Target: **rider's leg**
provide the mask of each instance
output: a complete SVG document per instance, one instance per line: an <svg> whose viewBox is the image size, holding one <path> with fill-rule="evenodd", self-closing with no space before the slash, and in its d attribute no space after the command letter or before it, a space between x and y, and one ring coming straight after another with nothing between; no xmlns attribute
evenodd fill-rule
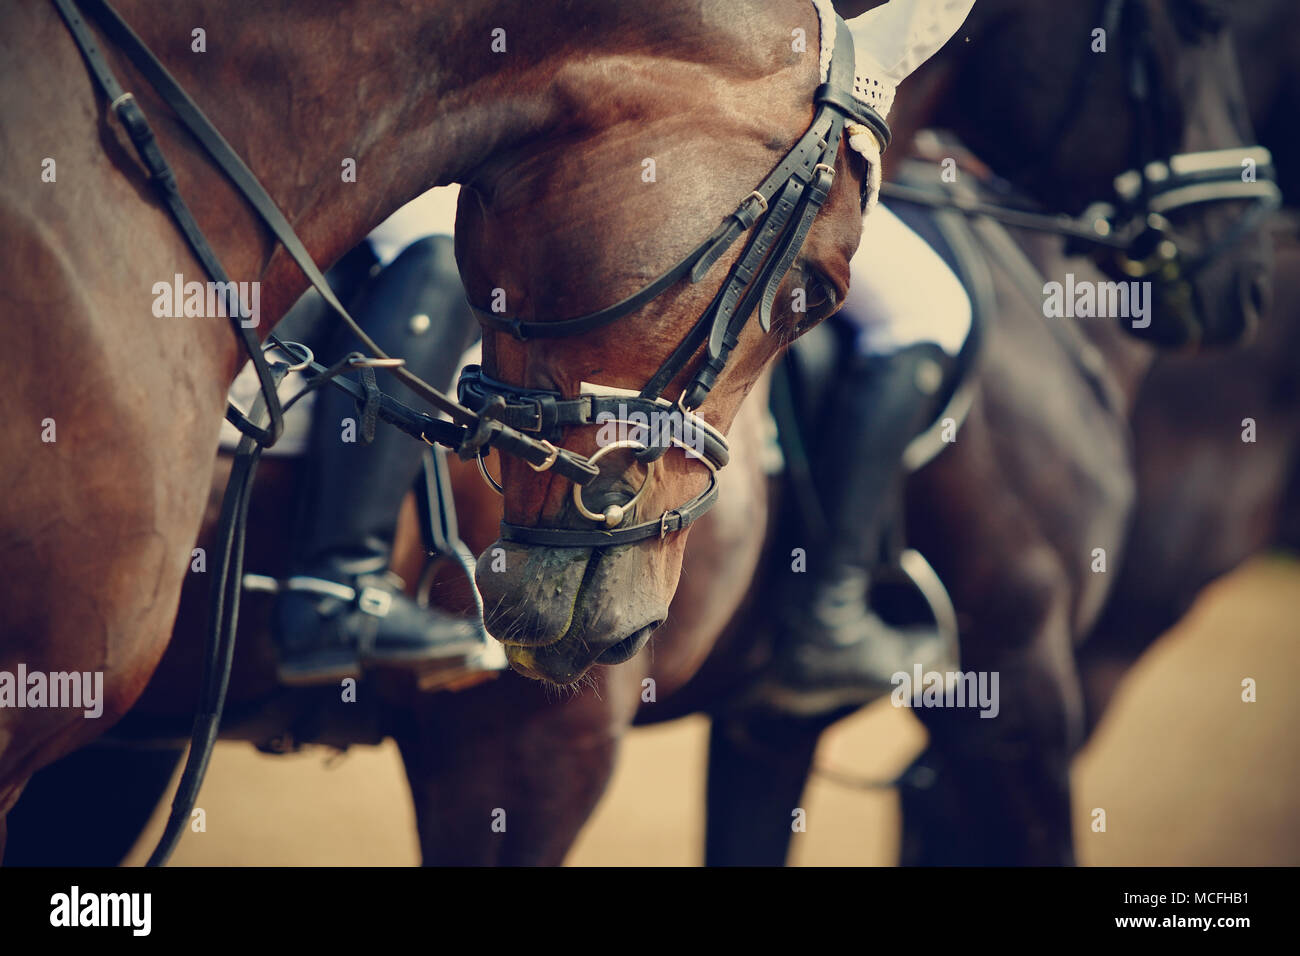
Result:
<svg viewBox="0 0 1300 956"><path fill-rule="evenodd" d="M350 397L328 387L319 393L312 427L312 454L306 463L299 534L296 539L294 570L277 602L276 625L281 680L291 683L329 682L369 664L411 664L464 651L478 644L478 632L468 623L416 605L387 572L400 507L417 474L424 446L380 421L372 444L361 444L357 407ZM354 316L387 353L405 358L412 371L439 387L447 386L476 329L463 295L450 238L441 236L415 241L356 296ZM326 353L331 360L360 345L341 335Z"/></svg>
<svg viewBox="0 0 1300 956"><path fill-rule="evenodd" d="M808 553L807 573L789 576L784 627L778 643L778 704L790 710L813 712L867 701L891 691L893 674L910 673L918 662L925 671L955 669L947 640L935 626L895 628L871 611L868 592L880 558L882 538L898 504L903 476L901 458L909 443L928 426L938 410L939 391L970 328L970 303L961 284L935 252L883 206L872 214L853 264L852 290L842 312L855 337L855 354L843 363L821 417L829 434L820 435L816 467L830 538Z"/></svg>

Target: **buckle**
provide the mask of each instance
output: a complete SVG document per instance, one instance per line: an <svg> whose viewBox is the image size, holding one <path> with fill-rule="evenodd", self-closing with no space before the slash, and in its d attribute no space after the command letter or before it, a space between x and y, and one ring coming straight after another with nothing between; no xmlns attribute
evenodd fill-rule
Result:
<svg viewBox="0 0 1300 956"><path fill-rule="evenodd" d="M670 531L676 531L676 528L672 529L668 529L668 523L670 516L674 516L680 520L680 511L675 509L670 511L665 511L661 516L659 523L660 528L659 533L659 539L663 540Z"/></svg>
<svg viewBox="0 0 1300 956"><path fill-rule="evenodd" d="M534 433L539 435L552 433L555 429L559 415L556 397L550 394L535 394L532 398L521 389L519 394L520 402L519 408L524 409L531 403L532 413L536 419L534 423L518 425L519 430Z"/></svg>
<svg viewBox="0 0 1300 956"><path fill-rule="evenodd" d="M750 229L758 219L768 211L768 201L759 190L755 190L746 196L732 215L744 231Z"/></svg>
<svg viewBox="0 0 1300 956"><path fill-rule="evenodd" d="M550 454L546 454L546 460L540 464L534 464L525 458L525 462L528 462L528 467L535 471L549 471L552 464L555 464L555 459L560 457L560 450L542 437L542 445Z"/></svg>
<svg viewBox="0 0 1300 956"><path fill-rule="evenodd" d="M301 343L290 341L273 341L269 340L262 345L263 354L278 348L295 361L287 365L286 373L303 371L314 362L315 356L311 348Z"/></svg>
<svg viewBox="0 0 1300 956"><path fill-rule="evenodd" d="M348 359L348 366L352 368L365 369L391 369L405 366L407 360L400 358L380 358L353 353Z"/></svg>
<svg viewBox="0 0 1300 956"><path fill-rule="evenodd" d="M549 453L546 459L540 464L534 464L531 462L526 462L533 471L542 472L549 470L553 466L557 459L559 454L559 449L550 442L546 440L541 440L540 444L546 448Z"/></svg>
<svg viewBox="0 0 1300 956"><path fill-rule="evenodd" d="M116 116L120 117L120 110L122 106L135 99L131 92L124 92L109 105L109 110Z"/></svg>
<svg viewBox="0 0 1300 956"><path fill-rule="evenodd" d="M542 432L544 421L542 402L535 398L530 400L533 407L533 413L536 417L535 423L529 425L520 423L518 426L519 430L530 432Z"/></svg>
<svg viewBox="0 0 1300 956"><path fill-rule="evenodd" d="M357 599L358 610L376 617L386 617L392 607L392 594L387 590L372 586L366 586L361 589Z"/></svg>
<svg viewBox="0 0 1300 956"><path fill-rule="evenodd" d="M819 162L813 168L813 174L808 183L808 201L819 206L826 200L834 181L835 172L834 168L825 163Z"/></svg>

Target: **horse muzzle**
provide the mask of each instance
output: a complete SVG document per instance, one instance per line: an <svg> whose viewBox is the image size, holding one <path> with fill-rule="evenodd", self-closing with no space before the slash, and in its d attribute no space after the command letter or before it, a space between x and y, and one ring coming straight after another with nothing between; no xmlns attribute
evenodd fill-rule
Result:
<svg viewBox="0 0 1300 956"><path fill-rule="evenodd" d="M636 655L667 616L668 600L656 593L655 576L647 571L648 549L633 546L604 549L531 547L501 540L487 549L479 560L475 578L484 599L486 628L504 644L510 665L523 676L556 684L574 684L596 664L617 665Z"/></svg>

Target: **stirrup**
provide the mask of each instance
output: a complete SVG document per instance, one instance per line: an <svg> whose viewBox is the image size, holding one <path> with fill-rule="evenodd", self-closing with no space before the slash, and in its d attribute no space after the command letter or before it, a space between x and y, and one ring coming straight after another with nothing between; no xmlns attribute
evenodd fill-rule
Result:
<svg viewBox="0 0 1300 956"><path fill-rule="evenodd" d="M923 601L942 641L952 660L960 661L960 646L957 616L953 603L944 583L924 556L914 548L904 548L898 554L895 562L882 565L872 571L872 592L880 585L902 584L911 588ZM880 610L872 599L871 605L879 614Z"/></svg>

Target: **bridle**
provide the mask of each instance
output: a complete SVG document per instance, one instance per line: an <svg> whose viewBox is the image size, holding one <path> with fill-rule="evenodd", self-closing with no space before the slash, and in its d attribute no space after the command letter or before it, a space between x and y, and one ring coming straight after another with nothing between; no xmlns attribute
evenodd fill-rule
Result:
<svg viewBox="0 0 1300 956"><path fill-rule="evenodd" d="M607 527L598 531L503 528L503 533L557 546L608 546L667 534L686 527L716 500L716 482L693 502L644 525L616 529L632 502L591 513L581 502L581 488L599 476L598 459L625 444L615 443L586 458L533 434L583 423L604 408L594 396L580 396L576 406L551 394L510 387L481 375L467 377L460 391L471 400L478 391L492 391L476 411L447 396L385 353L350 316L275 202L203 112L106 0L52 0L114 117L127 133L163 205L211 280L221 284L232 328L256 373L260 392L249 413L229 405L225 416L243 435L235 454L216 532L219 560L211 571L210 614L204 652L204 671L189 752L163 834L148 865L165 864L187 826L218 732L232 666L243 576L242 557L252 483L261 454L281 437L284 411L310 391L329 383L357 399L365 432L381 419L424 442L454 449L462 459L479 458L490 447L573 481L580 512ZM817 113L812 125L779 166L699 248L640 292L598 313L553 324L491 318L523 337L577 335L631 313L682 278L698 281L742 233L762 222L709 310L639 396L641 407L658 409L663 390L707 339L707 354L677 405L704 440L693 448L713 471L726 463L726 439L693 414L725 364L748 317L758 306L767 329L772 300L829 191L846 119L862 125L887 146L890 131L882 118L853 97L853 39L840 19L828 81L816 90ZM179 190L176 177L137 99L122 87L80 12L84 9L143 76L271 231L323 300L371 354L351 353L328 367L316 363L309 348L271 335L264 347L242 323L233 284ZM447 418L425 414L394 399L376 386L375 369L392 374ZM309 381L302 391L282 403L277 389L288 372L300 371ZM518 406L551 417L523 422ZM664 449L636 441L650 460ZM266 358L269 349L278 349L289 361ZM671 433L662 448L682 441ZM359 370L359 382L346 375Z"/></svg>
<svg viewBox="0 0 1300 956"><path fill-rule="evenodd" d="M1113 179L1114 196L1090 205L1079 217L949 195L938 195L925 189L893 183L882 183L881 196L988 218L1016 227L1059 235L1068 239L1068 252L1088 252L1101 267L1121 279L1152 281L1165 323L1153 323L1149 335L1164 344L1192 344L1201 337L1201 307L1192 279L1259 228L1282 203L1269 151L1260 145L1175 154L1166 137L1150 22L1142 0L1102 0L1101 22L1108 37L1126 37L1124 63L1127 97L1136 122L1131 168ZM1246 201L1250 204L1224 233L1202 250L1186 250L1180 245L1170 220L1179 212L1204 203ZM1098 72L1084 60L1078 69L1066 111L1044 145L1050 150L1062 141L1080 103L1086 101ZM1254 178L1246 182L1242 171L1246 159L1254 166ZM1140 337L1143 330L1122 326Z"/></svg>
<svg viewBox="0 0 1300 956"><path fill-rule="evenodd" d="M585 507L581 486L574 485L575 510L601 527L595 530L533 527L501 522L501 539L553 547L582 547L624 545L682 530L707 511L717 497L716 471L727 463L727 440L696 413L726 365L751 315L757 310L763 331L770 331L775 297L830 191L840 144L848 125L862 125L876 137L883 151L891 136L885 119L854 96L854 54L852 34L838 16L828 79L814 93L816 112L809 128L776 167L704 241L647 285L617 303L586 315L558 320L527 320L472 306L483 326L521 341L575 337L599 329L642 309L678 281L700 282L740 237L753 229L750 239L703 314L641 390L633 396L616 396L593 388L567 400L559 392L512 385L488 377L479 366L470 366L461 378L458 397L482 417L501 421L553 444L565 429L604 421L626 421L631 414L675 413L681 429L704 437L697 456L710 470L708 487L686 505L664 512L659 518L626 527L620 526L651 481L654 463L670 446L687 444L675 432L662 442L625 440L619 446L633 449L648 471L632 500L597 513ZM703 354L674 403L662 396L703 347ZM479 457L483 477L498 492L503 491ZM585 461L593 463L611 449L607 445ZM551 465L544 463L533 470L546 471Z"/></svg>

